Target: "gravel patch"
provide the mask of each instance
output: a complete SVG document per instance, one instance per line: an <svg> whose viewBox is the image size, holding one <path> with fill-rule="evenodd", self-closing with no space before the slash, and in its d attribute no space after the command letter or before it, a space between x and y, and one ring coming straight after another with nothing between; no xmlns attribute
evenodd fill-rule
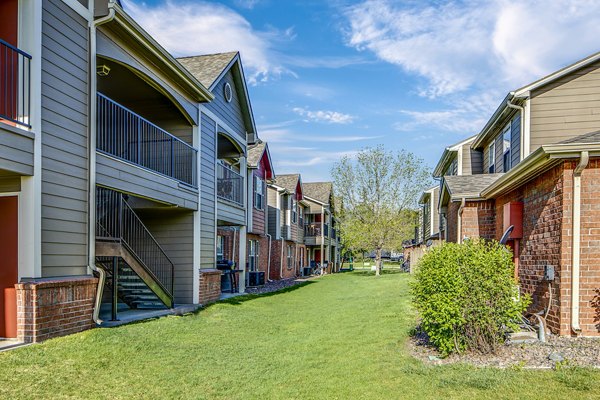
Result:
<svg viewBox="0 0 600 400"><path fill-rule="evenodd" d="M261 294L273 292L297 285L302 283L306 280L299 280L296 278L290 278L292 279L287 279L269 282L262 286L258 287L247 287L244 293L251 294Z"/></svg>
<svg viewBox="0 0 600 400"><path fill-rule="evenodd" d="M600 338L582 338L562 337L551 335L547 336L545 344L541 342L513 344L508 343L501 346L495 354L484 354L472 353L454 354L442 359L440 355L434 347L430 345L426 334L420 331L409 340L410 350L413 356L428 364L443 364L464 363L482 367L487 366L504 368L508 367L527 368L554 368L566 366L575 366L600 368Z"/></svg>

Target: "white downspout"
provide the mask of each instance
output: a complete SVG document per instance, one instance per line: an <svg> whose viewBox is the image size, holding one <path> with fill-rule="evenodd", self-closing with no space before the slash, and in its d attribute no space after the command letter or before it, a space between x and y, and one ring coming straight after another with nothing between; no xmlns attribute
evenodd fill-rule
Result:
<svg viewBox="0 0 600 400"><path fill-rule="evenodd" d="M520 161L524 159L524 150L525 145L524 130L524 118L525 116L524 107L516 105L511 102L513 100L508 100L506 104L509 108L516 109L520 111L520 151L519 158L520 156Z"/></svg>
<svg viewBox="0 0 600 400"><path fill-rule="evenodd" d="M572 285L571 308L571 328L574 333L581 334L581 329L579 321L580 306L579 308L580 288L579 282L580 280L580 239L581 217L581 177L583 170L587 167L589 160L589 155L588 151L582 151L579 163L573 173L573 222L572 245Z"/></svg>
<svg viewBox="0 0 600 400"><path fill-rule="evenodd" d="M283 252L285 240L282 237L281 241L281 245L280 262L280 272L279 279L282 279L283 275L283 257L284 253Z"/></svg>
<svg viewBox="0 0 600 400"><path fill-rule="evenodd" d="M463 235L462 228L462 215L464 208L466 204L466 200L464 197L461 201L461 204L458 210L457 221L457 243L460 244L464 241L463 240L462 235Z"/></svg>
<svg viewBox="0 0 600 400"><path fill-rule="evenodd" d="M266 280L269 282L273 281L270 278L271 261L272 243L272 237L271 235L267 233L266 235L269 239L268 256L268 262L267 275Z"/></svg>
<svg viewBox="0 0 600 400"><path fill-rule="evenodd" d="M95 237L96 215L96 139L97 132L96 119L97 110L96 107L96 88L97 84L96 71L96 31L97 27L113 20L115 16L115 10L112 2L108 2L109 10L108 15L92 22L90 26L90 82L89 89L90 93L89 144L89 155L88 159L89 163L88 169L89 173L88 214L88 268L99 274L99 281L93 311L93 320L97 325L102 323L99 316L103 290L106 278L106 273L102 268L98 268L95 263L95 240L91 240Z"/></svg>

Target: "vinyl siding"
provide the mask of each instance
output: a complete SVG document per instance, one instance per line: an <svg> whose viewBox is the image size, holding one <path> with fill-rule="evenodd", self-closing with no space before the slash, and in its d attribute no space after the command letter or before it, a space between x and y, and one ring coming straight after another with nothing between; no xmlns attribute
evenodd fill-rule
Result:
<svg viewBox="0 0 600 400"><path fill-rule="evenodd" d="M204 114L201 114L201 125L200 129L201 139L201 146L199 154L200 158L200 199L201 247L201 268L214 268L216 259L215 252L215 217L216 208L215 199L216 171L215 167L216 159L216 152L215 154L216 142L215 121Z"/></svg>
<svg viewBox="0 0 600 400"><path fill-rule="evenodd" d="M470 152L470 146L471 145L467 144L462 146L462 169L461 174L464 175L471 175L472 173L471 157Z"/></svg>
<svg viewBox="0 0 600 400"><path fill-rule="evenodd" d="M18 128L16 128L0 123L0 170L8 171L22 175L33 175L34 153L34 144L33 133L25 132Z"/></svg>
<svg viewBox="0 0 600 400"><path fill-rule="evenodd" d="M174 287L175 303L184 304L189 304L193 303L193 241L194 236L193 231L193 227L194 221L193 212L175 213L165 213L162 215L154 211L151 214L141 213L143 222L161 246L174 265Z"/></svg>
<svg viewBox="0 0 600 400"><path fill-rule="evenodd" d="M521 122L521 116L518 112L513 119L511 123L511 169L518 165L520 161L521 134L520 124Z"/></svg>
<svg viewBox="0 0 600 400"><path fill-rule="evenodd" d="M471 169L472 174L482 174L483 172L483 152L471 149L469 150Z"/></svg>
<svg viewBox="0 0 600 400"><path fill-rule="evenodd" d="M42 276L78 275L87 273L87 251L88 135L88 35L87 22L62 1L56 0L42 1L42 125L41 129L42 151Z"/></svg>
<svg viewBox="0 0 600 400"><path fill-rule="evenodd" d="M246 225L246 214L244 208L234 204L226 200L218 198L217 201L217 220L231 224L240 225Z"/></svg>
<svg viewBox="0 0 600 400"><path fill-rule="evenodd" d="M440 221L438 209L439 203L439 187L433 190L433 193L431 199L432 205L432 209L431 211L433 215L433 225L431 228L431 233L432 235L440 233L439 232L439 227Z"/></svg>
<svg viewBox="0 0 600 400"><path fill-rule="evenodd" d="M267 188L267 232L271 235L273 239L276 239L278 235L279 225L280 224L279 209L277 209L277 200L278 194L276 190L271 188Z"/></svg>
<svg viewBox="0 0 600 400"><path fill-rule="evenodd" d="M531 93L530 148L530 152L537 150L541 145L557 143L567 139L598 130L600 129L600 61L572 73Z"/></svg>
<svg viewBox="0 0 600 400"><path fill-rule="evenodd" d="M206 108L223 120L235 132L229 132L230 134L234 134L241 138L244 143L246 142L246 133L240 101L231 70L216 85L212 92L215 97L210 103L206 104ZM225 100L224 93L224 87L225 83L229 83L233 91L232 101L229 103Z"/></svg>
<svg viewBox="0 0 600 400"><path fill-rule="evenodd" d="M133 164L113 158L102 153L97 153L97 160L96 164L97 168L97 184L103 186L123 192L127 193L193 210L198 210L198 191L193 188L166 177L137 166Z"/></svg>

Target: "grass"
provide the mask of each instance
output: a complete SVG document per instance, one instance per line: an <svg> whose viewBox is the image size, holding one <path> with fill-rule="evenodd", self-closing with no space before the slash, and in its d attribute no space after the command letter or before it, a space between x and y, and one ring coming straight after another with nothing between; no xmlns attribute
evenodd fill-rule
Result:
<svg viewBox="0 0 600 400"><path fill-rule="evenodd" d="M97 329L0 354L0 399L79 398L142 399L443 399L513 399L517 398L570 399L600 398L600 373L586 369L563 368L557 371L506 370L477 368L464 365L442 366L425 365L407 354L406 342L410 329L414 326L415 316L409 305L408 286L409 276L389 271L377 279L367 270L324 277L300 287L276 295L248 296L213 305L197 314L183 317L172 317L110 329Z"/></svg>

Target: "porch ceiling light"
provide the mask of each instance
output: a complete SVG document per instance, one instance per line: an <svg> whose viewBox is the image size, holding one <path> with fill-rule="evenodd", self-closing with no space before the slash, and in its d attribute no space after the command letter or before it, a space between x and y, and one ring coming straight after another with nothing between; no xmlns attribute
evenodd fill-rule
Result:
<svg viewBox="0 0 600 400"><path fill-rule="evenodd" d="M104 77L109 75L110 71L111 70L109 66L105 65L98 65L97 68L97 74L100 76Z"/></svg>

